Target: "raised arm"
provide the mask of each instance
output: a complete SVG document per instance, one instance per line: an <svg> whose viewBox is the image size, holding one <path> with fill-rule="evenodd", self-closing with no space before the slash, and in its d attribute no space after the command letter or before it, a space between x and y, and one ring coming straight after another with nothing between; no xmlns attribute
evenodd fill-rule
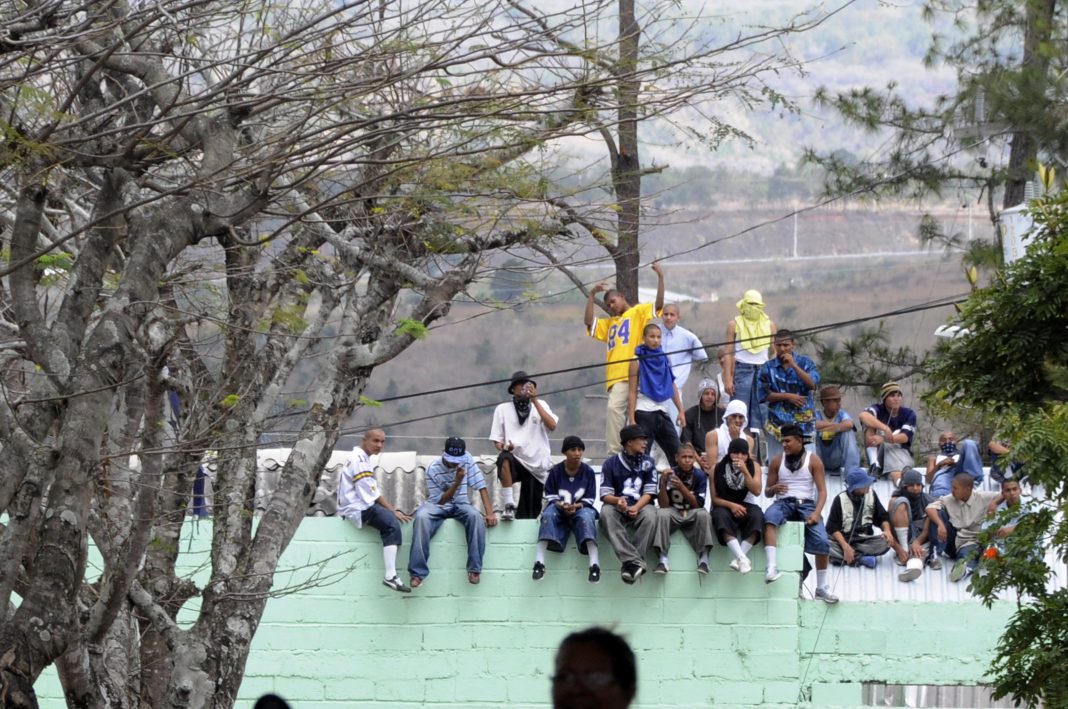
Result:
<svg viewBox="0 0 1068 709"><path fill-rule="evenodd" d="M658 316L661 312L664 304L665 284L665 277L661 266L659 260L655 260L652 265L652 270L656 273L658 280L656 298L654 304L654 313Z"/></svg>

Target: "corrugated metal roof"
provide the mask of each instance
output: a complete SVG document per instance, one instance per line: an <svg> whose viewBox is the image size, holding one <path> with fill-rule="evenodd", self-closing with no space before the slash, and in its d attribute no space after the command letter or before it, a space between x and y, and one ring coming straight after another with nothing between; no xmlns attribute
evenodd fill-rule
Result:
<svg viewBox="0 0 1068 709"><path fill-rule="evenodd" d="M919 579L904 584L897 579L900 569L891 553L880 558L876 569L831 566L830 584L841 600L858 602L893 601L979 602L968 590L968 582L952 583L948 577L952 562L947 562L941 571L926 570ZM407 512L413 512L426 498L424 479L426 468L436 459L437 455L421 455L414 451L384 452L371 458L382 494L396 506ZM351 451L334 451L324 471L308 515L329 516L336 514L336 491L339 471L351 455ZM277 481L281 468L290 453L286 447L259 450L256 495L256 508L262 510ZM485 476L494 506L499 511L503 506L495 473L495 456L476 456L476 461ZM1050 583L1050 589L1065 587L1068 576L1068 566L1056 559L1055 552L1051 549L1046 552L1046 562L1055 571ZM825 506L824 517L828 514L831 499L845 488L842 479L831 475L828 479L828 502ZM888 502L893 489L888 480L882 479L873 486L882 501ZM802 596L811 599L815 586L814 571L802 583ZM1044 500L1044 492L1038 488L1028 491L1032 500ZM978 489L993 490L992 482L988 474ZM772 500L761 496L756 502L765 510ZM760 567L761 551L755 550L751 555ZM1004 593L1002 600L1016 600L1015 593ZM600 466L588 461L598 473ZM480 506L477 495L473 502Z"/></svg>

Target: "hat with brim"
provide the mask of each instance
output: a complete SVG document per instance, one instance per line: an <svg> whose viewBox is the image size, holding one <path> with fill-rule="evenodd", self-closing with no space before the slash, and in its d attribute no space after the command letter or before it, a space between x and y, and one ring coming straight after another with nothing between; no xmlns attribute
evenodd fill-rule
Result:
<svg viewBox="0 0 1068 709"><path fill-rule="evenodd" d="M870 487L876 480L860 467L854 467L848 471L845 477L845 482L848 492L852 493L857 490Z"/></svg>
<svg viewBox="0 0 1068 709"><path fill-rule="evenodd" d="M629 441L640 438L644 440L648 440L648 435L642 427L637 425L629 425L620 430L620 439L621 445L626 445Z"/></svg>
<svg viewBox="0 0 1068 709"><path fill-rule="evenodd" d="M442 458L449 463L458 464L464 462L466 451L466 443L462 438L456 437L449 437L446 441Z"/></svg>
<svg viewBox="0 0 1068 709"><path fill-rule="evenodd" d="M841 391L837 385L828 385L821 388L819 398L821 401L838 399L839 401L842 397Z"/></svg>
<svg viewBox="0 0 1068 709"><path fill-rule="evenodd" d="M512 391L516 384L529 382L536 385L535 381L531 379L529 375L524 371L520 370L515 372L512 376L508 389L509 394L514 393Z"/></svg>

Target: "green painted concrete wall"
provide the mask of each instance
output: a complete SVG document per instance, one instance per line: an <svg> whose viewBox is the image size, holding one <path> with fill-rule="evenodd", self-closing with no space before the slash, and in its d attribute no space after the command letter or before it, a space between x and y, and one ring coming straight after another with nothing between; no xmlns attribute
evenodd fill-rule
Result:
<svg viewBox="0 0 1068 709"><path fill-rule="evenodd" d="M763 583L763 550L754 551L755 570L745 577L727 569L728 553L717 546L712 555L713 572L702 581L695 572L696 558L680 535L671 550L671 573L665 577L647 575L637 586L625 586L618 577L619 565L610 549L602 549L603 581L595 586L585 580L586 559L573 550L548 556L548 574L539 584L530 580L537 526L534 521L516 521L490 530L481 585L466 583L464 542L460 524L447 521L432 544L431 573L421 588L406 596L383 588L381 548L374 530L357 530L337 518L308 518L283 558L275 586L301 585L317 575L321 582L270 601L253 646L237 706L248 707L262 693L273 691L289 699L295 708L328 709L357 706L547 707L554 650L566 634L591 624L611 625L628 637L639 658L639 707L844 707L861 705L861 682L972 684L981 682L991 651L1012 609L1007 603L988 610L978 604L844 603L833 606L797 599L801 554L801 525L791 524L780 536L780 567L787 573L773 585ZM206 552L211 533L210 524L189 525L183 547ZM57 680L52 673L37 685L43 706L63 707ZM408 525L398 565L406 567Z"/></svg>

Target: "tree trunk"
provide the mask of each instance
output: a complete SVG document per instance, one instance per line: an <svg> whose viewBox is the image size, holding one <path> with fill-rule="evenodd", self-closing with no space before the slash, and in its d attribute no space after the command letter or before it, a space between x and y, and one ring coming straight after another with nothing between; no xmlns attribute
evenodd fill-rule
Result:
<svg viewBox="0 0 1068 709"><path fill-rule="evenodd" d="M638 302L639 235L640 219L641 179L638 136L638 102L640 83L636 73L641 29L636 21L634 0L619 0L619 60L617 72L617 84L619 97L618 118L618 152L612 166L612 176L617 205L617 248L612 255L616 270L616 286L632 304Z"/></svg>
<svg viewBox="0 0 1068 709"><path fill-rule="evenodd" d="M1045 96L1050 61L1049 52L1042 49L1050 43L1057 0L1026 0L1026 26L1024 30L1024 44L1020 70L1021 93L1031 97L1036 103L1033 112L1041 114L1047 110L1048 102ZM1006 209L1024 202L1025 185L1034 175L1038 149L1038 141L1028 126L1012 132L1008 166L1002 208Z"/></svg>

